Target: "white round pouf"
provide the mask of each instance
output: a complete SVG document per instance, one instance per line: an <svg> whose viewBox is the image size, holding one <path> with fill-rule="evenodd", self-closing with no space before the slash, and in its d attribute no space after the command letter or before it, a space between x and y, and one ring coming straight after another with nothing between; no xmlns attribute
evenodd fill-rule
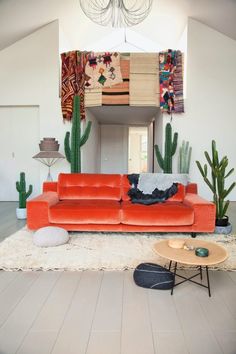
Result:
<svg viewBox="0 0 236 354"><path fill-rule="evenodd" d="M43 227L39 229L34 233L33 237L33 241L36 246L43 247L52 247L60 245L62 245L68 242L69 238L69 236L68 232L64 229L59 227L49 226L47 227Z"/></svg>

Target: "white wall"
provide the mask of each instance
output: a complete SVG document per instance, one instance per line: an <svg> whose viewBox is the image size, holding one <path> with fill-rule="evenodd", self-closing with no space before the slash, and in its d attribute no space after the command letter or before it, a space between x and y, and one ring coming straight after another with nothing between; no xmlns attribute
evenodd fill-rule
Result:
<svg viewBox="0 0 236 354"><path fill-rule="evenodd" d="M39 126L40 138L53 136L57 138L61 144L60 151L64 153L63 141L66 131L71 129L71 123L63 123L60 104L59 90L60 76L59 35L59 26L58 21L54 21L28 36L10 46L0 52L0 105L19 106L25 105L39 106ZM93 145L89 147L85 146L84 151L92 155L86 157L84 160L86 171L95 172L97 157L94 153L97 149L97 144L99 144L99 137L95 138L99 131L97 127L96 119L90 117L93 121L91 137L88 143ZM52 169L52 175L56 179L58 172L69 172L69 164L65 161L59 161ZM44 166L40 166L40 185L46 178L48 169ZM35 155L38 151L38 146L39 140L35 144ZM19 134L30 134L30 131L24 131ZM4 117L0 117L1 124L4 124Z"/></svg>
<svg viewBox="0 0 236 354"><path fill-rule="evenodd" d="M14 201L18 199L18 193L16 190L16 181L19 181L20 176L20 172L26 172L26 185L32 184L33 188L32 197L38 195L40 191L39 186L39 180L40 176L39 171L39 163L32 158L35 152L35 141L39 141L39 106L0 106L0 119L1 123L0 136L0 201ZM31 134L23 134L28 129Z"/></svg>
<svg viewBox="0 0 236 354"><path fill-rule="evenodd" d="M92 126L89 138L85 145L82 148L82 171L85 173L100 173L101 165L101 131L100 126L97 121L94 115L88 110L86 110L86 122L83 123L83 129L84 129L87 121L91 121L92 122Z"/></svg>
<svg viewBox="0 0 236 354"><path fill-rule="evenodd" d="M188 55L187 80L187 98L185 102L185 114L177 115L173 118L173 130L179 132L179 143L184 139L189 141L193 148L190 172L191 180L198 183L200 194L205 197L210 199L213 195L205 184L196 165L195 160L199 160L205 163L204 150L210 151L212 138L216 140L220 156L227 155L229 159L229 166L236 168L235 137L236 127L235 104L236 90L235 86L236 76L236 67L233 60L236 56L236 42L224 35L190 18L188 24L188 36L187 51ZM230 195L230 200L236 200L236 188ZM169 121L169 117L165 113L163 128L163 135L166 122ZM233 177L228 179L228 183L236 179L236 172Z"/></svg>
<svg viewBox="0 0 236 354"><path fill-rule="evenodd" d="M144 36L129 28L123 29L125 28L118 28L108 32L105 36L101 36L101 39L86 43L85 47L80 47L81 50L100 52L103 51L117 51L125 53L126 52L157 52L163 49L161 47L157 42L151 41L150 36Z"/></svg>

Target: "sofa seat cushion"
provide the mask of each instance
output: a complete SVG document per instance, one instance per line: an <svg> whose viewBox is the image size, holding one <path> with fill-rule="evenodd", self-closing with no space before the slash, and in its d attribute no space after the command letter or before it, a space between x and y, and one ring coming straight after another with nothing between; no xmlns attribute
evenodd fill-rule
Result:
<svg viewBox="0 0 236 354"><path fill-rule="evenodd" d="M160 226L175 226L192 225L194 221L194 213L192 208L183 204L179 202L170 202L168 201L164 203L148 205L134 204L128 201L122 202L121 223L129 225L137 225Z"/></svg>
<svg viewBox="0 0 236 354"><path fill-rule="evenodd" d="M52 223L67 224L71 223L76 224L120 224L120 211L121 207L119 202L115 201L107 200L63 200L49 208L49 221Z"/></svg>

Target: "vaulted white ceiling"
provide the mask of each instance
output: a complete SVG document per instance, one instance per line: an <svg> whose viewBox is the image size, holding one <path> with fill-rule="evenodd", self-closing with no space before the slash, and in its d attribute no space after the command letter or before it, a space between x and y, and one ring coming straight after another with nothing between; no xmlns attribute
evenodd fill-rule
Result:
<svg viewBox="0 0 236 354"><path fill-rule="evenodd" d="M69 42L72 49L83 49L88 47L90 43L94 43L106 37L110 32L115 30L99 26L92 23L82 12L79 4L79 0L0 0L0 50L10 45L41 27L54 20L58 19L61 26ZM211 27L236 40L236 0L154 0L152 11L146 20L137 26L132 28L138 34L146 37L158 44L164 48L173 47L178 40L186 25L187 21L187 17L191 17Z"/></svg>

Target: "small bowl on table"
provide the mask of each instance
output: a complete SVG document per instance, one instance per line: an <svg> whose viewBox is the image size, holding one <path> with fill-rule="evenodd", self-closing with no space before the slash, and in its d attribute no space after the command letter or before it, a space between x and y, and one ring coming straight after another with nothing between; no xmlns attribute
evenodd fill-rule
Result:
<svg viewBox="0 0 236 354"><path fill-rule="evenodd" d="M201 247L199 247L195 249L195 255L199 257L208 257L209 255L209 250L207 248Z"/></svg>
<svg viewBox="0 0 236 354"><path fill-rule="evenodd" d="M183 248L185 244L185 240L179 239L170 239L168 242L168 246L172 248L178 249L182 249Z"/></svg>

